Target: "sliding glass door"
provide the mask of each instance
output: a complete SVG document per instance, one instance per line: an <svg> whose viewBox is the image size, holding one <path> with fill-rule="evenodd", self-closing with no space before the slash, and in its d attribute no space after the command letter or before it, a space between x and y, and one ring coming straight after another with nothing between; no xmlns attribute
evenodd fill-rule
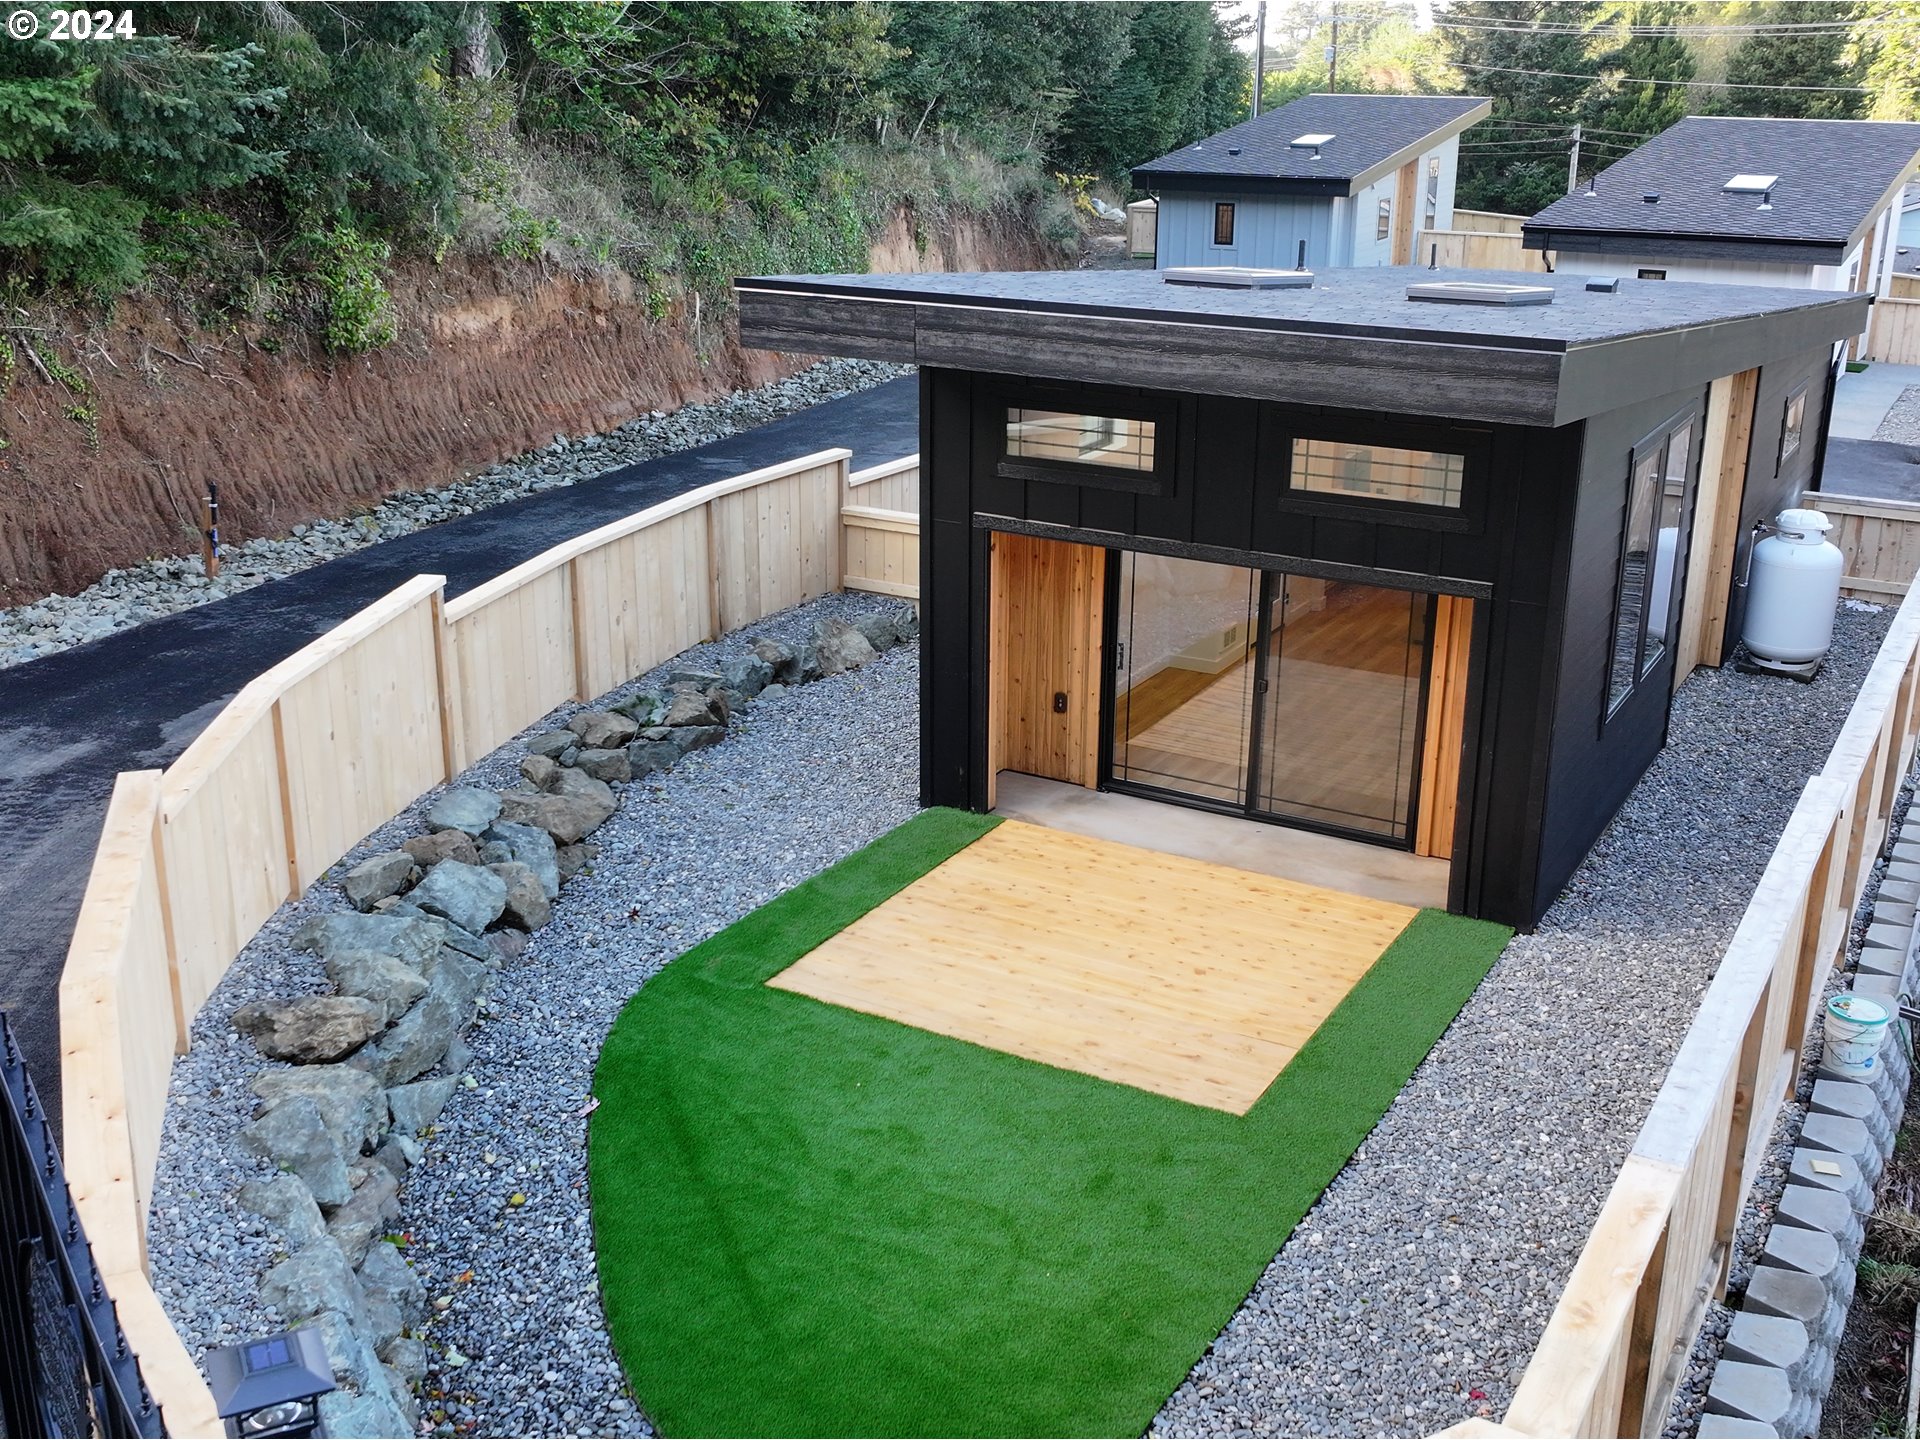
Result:
<svg viewBox="0 0 1920 1440"><path fill-rule="evenodd" d="M1404 846L1412 843L1431 595L1122 551L1117 562L1110 780L1124 788L1161 792L1218 808Z"/></svg>

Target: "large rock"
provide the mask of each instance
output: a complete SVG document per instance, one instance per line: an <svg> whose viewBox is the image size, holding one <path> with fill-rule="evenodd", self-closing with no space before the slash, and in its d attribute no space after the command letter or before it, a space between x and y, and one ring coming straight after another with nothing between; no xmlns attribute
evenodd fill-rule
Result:
<svg viewBox="0 0 1920 1440"><path fill-rule="evenodd" d="M893 648L902 641L896 619L891 615L883 613L871 613L857 617L853 623L876 653L882 653Z"/></svg>
<svg viewBox="0 0 1920 1440"><path fill-rule="evenodd" d="M506 885L486 868L449 861L433 867L409 895L410 901L428 913L441 916L463 929L476 934L482 932L499 917L506 904Z"/></svg>
<svg viewBox="0 0 1920 1440"><path fill-rule="evenodd" d="M376 1042L362 1049L352 1061L380 1086L398 1086L425 1073L441 1061L456 1036L471 1023L488 973L484 966L453 951L443 950L431 970L428 994Z"/></svg>
<svg viewBox="0 0 1920 1440"><path fill-rule="evenodd" d="M561 774L582 784L574 785L570 780L564 789L557 785L551 793L506 791L501 793L502 807L500 818L510 823L530 825L546 832L559 844L570 844L582 839L613 815L616 805L612 792L605 784L577 771L569 770Z"/></svg>
<svg viewBox="0 0 1920 1440"><path fill-rule="evenodd" d="M503 913L506 922L528 932L546 924L551 914L551 906L539 878L531 868L517 862L510 861L489 867L507 886L507 897Z"/></svg>
<svg viewBox="0 0 1920 1440"><path fill-rule="evenodd" d="M569 880L599 859L600 849L598 845L587 842L569 845L559 849L556 857L558 873L563 880Z"/></svg>
<svg viewBox="0 0 1920 1440"><path fill-rule="evenodd" d="M402 1335L379 1349L379 1356L400 1378L401 1382L410 1385L418 1385L424 1380L429 1358L424 1342L414 1337Z"/></svg>
<svg viewBox="0 0 1920 1440"><path fill-rule="evenodd" d="M336 1242L324 1237L269 1270L261 1282L260 1297L262 1302L278 1312L290 1327L328 1311L347 1317L350 1324L358 1324L363 1311L363 1294L352 1267Z"/></svg>
<svg viewBox="0 0 1920 1440"><path fill-rule="evenodd" d="M439 949L443 938L438 922L427 920L419 907L403 901L387 914L334 913L309 921L297 930L291 944L295 951L317 953L323 961L345 951L371 951L392 956L421 969Z"/></svg>
<svg viewBox="0 0 1920 1440"><path fill-rule="evenodd" d="M540 828L507 822L500 822L489 828L484 838L489 842L504 846L510 859L530 868L540 880L544 894L550 899L557 898L561 878L557 860L557 848L551 836Z"/></svg>
<svg viewBox="0 0 1920 1440"><path fill-rule="evenodd" d="M525 746L529 754L558 761L569 751L579 748L580 738L569 729L542 733L531 738Z"/></svg>
<svg viewBox="0 0 1920 1440"><path fill-rule="evenodd" d="M353 1192L347 1203L337 1208L327 1223L327 1233L339 1246L349 1264L357 1266L366 1256L370 1247L376 1239L390 1232L401 1213L397 1197L398 1180L386 1166L376 1164L366 1167L366 1177Z"/></svg>
<svg viewBox="0 0 1920 1440"><path fill-rule="evenodd" d="M774 678L774 666L757 654L749 654L732 658L722 666L721 675L726 686L747 699L757 696Z"/></svg>
<svg viewBox="0 0 1920 1440"><path fill-rule="evenodd" d="M394 957L376 951L340 951L326 959L326 972L342 995L360 997L381 1007L383 1024L398 1019L426 992L427 982L416 968Z"/></svg>
<svg viewBox="0 0 1920 1440"><path fill-rule="evenodd" d="M238 1137L243 1149L296 1176L320 1205L342 1206L351 1197L351 1187L341 1146L326 1123L320 1108L311 1098L294 1096L240 1130Z"/></svg>
<svg viewBox="0 0 1920 1440"><path fill-rule="evenodd" d="M518 768L521 775L526 781L537 789L545 789L555 773L562 768L560 761L551 757L529 754L520 760Z"/></svg>
<svg viewBox="0 0 1920 1440"><path fill-rule="evenodd" d="M630 766L624 749L582 749L576 758L575 767L589 776L610 784L626 782L632 778Z"/></svg>
<svg viewBox="0 0 1920 1440"><path fill-rule="evenodd" d="M675 687L669 698L666 713L662 722L669 727L723 725L725 719L716 709L708 695L689 686Z"/></svg>
<svg viewBox="0 0 1920 1440"><path fill-rule="evenodd" d="M243 1208L268 1220L275 1226L289 1252L296 1252L326 1236L326 1226L313 1193L306 1182L292 1172L280 1172L266 1178L249 1181L238 1189L236 1198Z"/></svg>
<svg viewBox="0 0 1920 1440"><path fill-rule="evenodd" d="M626 752L630 769L630 778L640 778L649 774L667 771L680 759L683 753L679 746L669 740L640 739L629 745Z"/></svg>
<svg viewBox="0 0 1920 1440"><path fill-rule="evenodd" d="M568 729L579 738L581 750L618 748L627 744L637 732L638 726L630 716L605 711L587 710L575 715L568 723Z"/></svg>
<svg viewBox="0 0 1920 1440"><path fill-rule="evenodd" d="M409 1436L415 1433L416 1424L403 1397L395 1393L390 1383L384 1383L378 1388L356 1392L339 1389L320 1396L318 1406L322 1434L341 1437L388 1437Z"/></svg>
<svg viewBox="0 0 1920 1440"><path fill-rule="evenodd" d="M373 1147L386 1129L387 1111L383 1087L358 1067L373 1045L358 1051L352 1064L318 1065L261 1072L251 1083L252 1092L261 1099L260 1114L268 1116L281 1106L303 1097L315 1104L342 1160L350 1160ZM323 1205L342 1202L328 1200L316 1186L315 1193Z"/></svg>
<svg viewBox="0 0 1920 1440"><path fill-rule="evenodd" d="M798 672L798 657L793 650L781 643L767 638L761 638L753 642L752 651L753 655L769 666L773 679L785 684L795 683L801 678Z"/></svg>
<svg viewBox="0 0 1920 1440"><path fill-rule="evenodd" d="M471 864L478 863L477 849L472 837L457 829L449 829L410 839L402 843L402 850L424 869L449 859Z"/></svg>
<svg viewBox="0 0 1920 1440"><path fill-rule="evenodd" d="M875 658L875 649L858 628L837 617L817 621L814 630L814 645L821 673L827 676L836 675L865 665Z"/></svg>
<svg viewBox="0 0 1920 1440"><path fill-rule="evenodd" d="M450 1075L392 1087L387 1093L395 1132L403 1136L412 1136L423 1132L435 1123L449 1101L457 1082L456 1077Z"/></svg>
<svg viewBox="0 0 1920 1440"><path fill-rule="evenodd" d="M370 1296L379 1296L391 1301L398 1310L405 1327L410 1329L424 1323L428 1313L427 1297L424 1285L411 1269L401 1251L392 1244L381 1243L371 1247L358 1272L363 1290Z"/></svg>
<svg viewBox="0 0 1920 1440"><path fill-rule="evenodd" d="M337 1061L353 1053L386 1026L386 1006L358 996L340 995L254 1001L239 1007L232 1016L232 1027L251 1038L262 1053L273 1059L304 1065Z"/></svg>
<svg viewBox="0 0 1920 1440"><path fill-rule="evenodd" d="M374 855L355 866L343 877L342 885L348 899L360 912L371 911L378 901L399 893L419 878L420 868L414 857L403 850Z"/></svg>
<svg viewBox="0 0 1920 1440"><path fill-rule="evenodd" d="M664 743L672 744L682 755L718 744L726 738L728 732L724 725L694 725L674 729L670 740Z"/></svg>
<svg viewBox="0 0 1920 1440"><path fill-rule="evenodd" d="M428 809L425 820L430 831L453 829L477 836L499 815L499 798L491 791L470 787L456 787L446 791L436 799Z"/></svg>

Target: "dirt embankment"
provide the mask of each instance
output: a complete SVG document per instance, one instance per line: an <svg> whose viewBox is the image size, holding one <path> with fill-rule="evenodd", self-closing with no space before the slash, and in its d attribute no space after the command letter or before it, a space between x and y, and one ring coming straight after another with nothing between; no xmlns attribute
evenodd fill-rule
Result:
<svg viewBox="0 0 1920 1440"><path fill-rule="evenodd" d="M16 343L17 365L0 414L0 603L83 589L107 570L154 555L196 550L198 501L208 480L220 483L223 538L236 542L345 512L397 491L439 486L564 434L611 429L634 417L784 377L807 360L741 348L730 329L702 323L691 305L655 322L626 275L579 277L524 264L479 259L409 267L392 284L402 329L398 342L370 356L335 360L266 351L238 332L209 333L158 299L123 303L110 323L57 348L58 359L86 372L86 393L76 395ZM1039 268L1056 262L1034 236L1006 222L962 219L917 246L911 217L902 215L872 245L871 268L884 271Z"/></svg>

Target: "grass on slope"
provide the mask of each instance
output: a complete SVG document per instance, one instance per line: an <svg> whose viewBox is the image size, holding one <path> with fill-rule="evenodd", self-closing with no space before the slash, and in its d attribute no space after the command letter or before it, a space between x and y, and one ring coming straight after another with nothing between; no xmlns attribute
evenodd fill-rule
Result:
<svg viewBox="0 0 1920 1440"><path fill-rule="evenodd" d="M767 987L762 982L998 823L953 811L929 811L683 955L643 988L618 1019L599 1061L590 1145L592 1204L606 1316L641 1404L666 1434L799 1435L1138 1434L1198 1359L1301 1217L1365 1136L1491 965L1510 931L1423 910L1243 1118L1057 1069Z"/></svg>

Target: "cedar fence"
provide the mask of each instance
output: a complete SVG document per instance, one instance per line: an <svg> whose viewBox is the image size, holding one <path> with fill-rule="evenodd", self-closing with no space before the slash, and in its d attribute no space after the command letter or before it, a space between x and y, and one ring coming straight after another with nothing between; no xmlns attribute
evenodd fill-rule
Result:
<svg viewBox="0 0 1920 1440"><path fill-rule="evenodd" d="M698 643L829 591L848 587L917 599L918 457L848 475L849 451L836 448L714 483L563 543L447 603L442 576L415 577L246 685L166 771L126 772L117 778L60 984L65 1155L73 1197L133 1351L174 1434L221 1434L210 1393L148 1282L145 1234L173 1057L187 1048L193 1019L241 950L281 904L297 897L367 833L561 703L592 698Z"/></svg>
<svg viewBox="0 0 1920 1440"><path fill-rule="evenodd" d="M1580 1255L1501 1425L1472 1421L1448 1434L1555 1437L1659 1435L1710 1301L1723 1294L1736 1225L1781 1107L1791 1090L1801 1049L1824 987L1843 957L1850 923L1875 862L1888 841L1891 808L1914 756L1920 721L1920 594L1908 592L1820 774L1809 779Z"/></svg>
<svg viewBox="0 0 1920 1440"><path fill-rule="evenodd" d="M1454 226L1460 230L1520 235L1527 217L1521 215L1454 208L1453 215Z"/></svg>
<svg viewBox="0 0 1920 1440"><path fill-rule="evenodd" d="M1920 364L1920 298L1905 298L1896 280L1896 287L1889 295L1877 297L1871 311L1865 359L1896 364Z"/></svg>
<svg viewBox="0 0 1920 1440"><path fill-rule="evenodd" d="M1909 593L1915 573L1920 571L1920 503L1810 491L1804 494L1802 504L1826 513L1836 526L1827 538L1842 551L1846 562L1842 583L1843 593L1879 603L1889 603Z"/></svg>
<svg viewBox="0 0 1920 1440"><path fill-rule="evenodd" d="M1425 230L1416 233L1413 263L1424 266L1430 263L1441 268L1465 268L1546 273L1549 252L1525 249L1519 232L1467 230Z"/></svg>

